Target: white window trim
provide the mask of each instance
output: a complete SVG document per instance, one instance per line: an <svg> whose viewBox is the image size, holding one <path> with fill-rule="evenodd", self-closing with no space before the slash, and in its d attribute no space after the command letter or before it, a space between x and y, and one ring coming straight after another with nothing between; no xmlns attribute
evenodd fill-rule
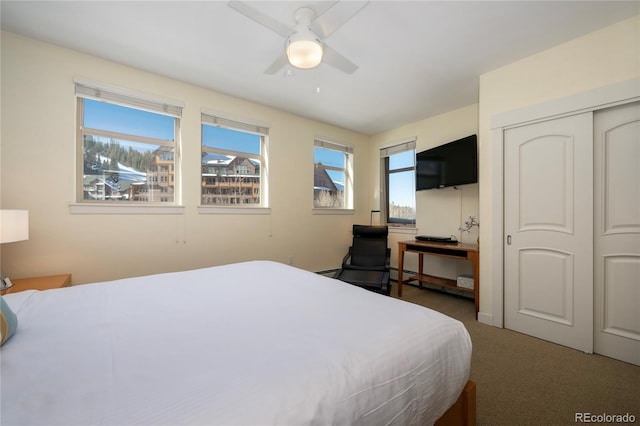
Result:
<svg viewBox="0 0 640 426"><path fill-rule="evenodd" d="M353 146L343 143L335 142L323 137L314 137L314 146L328 149L348 153L353 155L354 150Z"/></svg>
<svg viewBox="0 0 640 426"><path fill-rule="evenodd" d="M124 106L172 116L177 118L181 118L181 113L185 104L181 101L157 96L120 87L76 76L73 80L75 85L75 90L76 96L97 100L108 100L109 102Z"/></svg>
<svg viewBox="0 0 640 426"><path fill-rule="evenodd" d="M261 205L250 205L246 207L242 207L221 205L205 205L201 204L201 193L198 208L199 214L270 214L269 183L269 138L270 124L259 120L243 118L205 108L201 108L201 125L203 124L221 127L259 135L263 138L260 155L256 157L254 154L244 153L247 157L254 158L259 158L261 171L260 182L260 193ZM238 155L234 151L231 155ZM220 152L224 151L216 149Z"/></svg>
<svg viewBox="0 0 640 426"><path fill-rule="evenodd" d="M268 136L271 125L269 123L254 119L236 116L226 113L205 108L201 108L201 122L204 124L231 128L237 130Z"/></svg>
<svg viewBox="0 0 640 426"><path fill-rule="evenodd" d="M380 204L381 216L389 228L389 232L396 233L416 234L417 230L416 226L417 220L416 216L416 223L410 224L388 223L388 205L387 201L388 197L386 186L386 176L385 159L395 154L410 150L417 151L417 136L415 136L394 141L384 145L380 149L380 191L381 199ZM415 162L414 167L415 170Z"/></svg>
<svg viewBox="0 0 640 426"><path fill-rule="evenodd" d="M380 148L380 152L381 158L386 157L402 152L413 149L414 150L416 149L417 137L411 137L398 140L384 145Z"/></svg>
<svg viewBox="0 0 640 426"><path fill-rule="evenodd" d="M353 215L356 211L353 209L331 208L330 207L324 208L315 208L315 206L312 210L312 214L315 215Z"/></svg>
<svg viewBox="0 0 640 426"><path fill-rule="evenodd" d="M183 214L181 180L181 145L179 140L183 102L171 99L156 96L76 76L73 80L76 100L82 98L105 101L126 107L138 109L170 116L176 119L175 130L175 142L170 146L175 146L175 172L177 184L174 188L174 203L170 204L136 203L103 203L99 201L85 200L80 201L81 192L78 188L78 181L74 186L74 197L77 201L69 204L71 214ZM76 135L76 169L76 179L82 180L81 168L83 159L78 140L83 133L81 126L82 112L77 110ZM119 136L119 134L91 129L84 129L85 131L108 135ZM143 141L147 138L126 135L126 137Z"/></svg>
<svg viewBox="0 0 640 426"><path fill-rule="evenodd" d="M175 214L184 214L184 206L174 205L158 205L150 204L145 205L139 204L134 205L118 204L106 204L88 203L84 204L76 203L69 204L71 214Z"/></svg>
<svg viewBox="0 0 640 426"><path fill-rule="evenodd" d="M409 234L416 235L417 233L417 229L415 225L411 226L398 224L388 224L388 227L389 233L402 234Z"/></svg>
<svg viewBox="0 0 640 426"><path fill-rule="evenodd" d="M354 184L353 180L354 176L354 147L348 143L339 142L323 136L316 136L314 139L314 147L318 147L337 151L344 152L347 156L348 160L345 165L344 174L345 172L344 193L345 202L346 206L338 208L330 207L312 207L312 214L334 214L338 215L353 214L354 210ZM333 170L344 170L329 166L325 166L326 169ZM315 166L315 158L314 160L314 168Z"/></svg>
<svg viewBox="0 0 640 426"><path fill-rule="evenodd" d="M198 208L198 214L217 214L222 215L226 214L233 215L267 215L271 214L271 208L267 207L233 207L223 206L203 205L199 205Z"/></svg>

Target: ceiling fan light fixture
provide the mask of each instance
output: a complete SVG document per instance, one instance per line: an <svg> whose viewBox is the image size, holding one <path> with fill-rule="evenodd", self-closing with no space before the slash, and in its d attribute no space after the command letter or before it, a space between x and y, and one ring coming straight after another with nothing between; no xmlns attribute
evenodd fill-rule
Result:
<svg viewBox="0 0 640 426"><path fill-rule="evenodd" d="M319 65L322 60L323 54L322 42L318 38L312 31L297 31L288 38L286 44L286 51L287 57L291 65L298 68L307 69L313 68Z"/></svg>

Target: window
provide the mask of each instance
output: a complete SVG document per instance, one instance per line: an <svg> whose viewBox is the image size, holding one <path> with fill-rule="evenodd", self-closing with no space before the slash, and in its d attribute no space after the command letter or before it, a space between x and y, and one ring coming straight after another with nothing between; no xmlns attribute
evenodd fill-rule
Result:
<svg viewBox="0 0 640 426"><path fill-rule="evenodd" d="M266 146L269 129L265 126L236 121L210 114L202 113L201 183L201 206L210 206L255 207L268 207L266 186L267 174L266 153Z"/></svg>
<svg viewBox="0 0 640 426"><path fill-rule="evenodd" d="M316 139L314 142L314 208L353 209L353 203L352 188L353 148L329 141Z"/></svg>
<svg viewBox="0 0 640 426"><path fill-rule="evenodd" d="M415 202L415 140L411 140L381 149L381 176L382 180L381 184L384 203L382 210L387 223L396 226L415 226L416 217Z"/></svg>
<svg viewBox="0 0 640 426"><path fill-rule="evenodd" d="M106 89L76 82L75 89L77 98L79 170L77 197L79 202L88 203L95 202L121 204L178 204L179 199L176 184L176 162L181 106L135 96L122 89Z"/></svg>

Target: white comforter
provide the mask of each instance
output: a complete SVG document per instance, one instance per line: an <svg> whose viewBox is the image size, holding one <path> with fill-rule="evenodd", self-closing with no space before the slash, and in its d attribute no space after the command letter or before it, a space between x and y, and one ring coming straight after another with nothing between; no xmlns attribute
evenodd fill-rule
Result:
<svg viewBox="0 0 640 426"><path fill-rule="evenodd" d="M1 349L0 423L4 425L230 425L431 424L457 399L469 376L471 341L462 323L423 307L366 291L332 279L273 262L257 261L45 291L29 291L3 296L18 316L18 331Z"/></svg>

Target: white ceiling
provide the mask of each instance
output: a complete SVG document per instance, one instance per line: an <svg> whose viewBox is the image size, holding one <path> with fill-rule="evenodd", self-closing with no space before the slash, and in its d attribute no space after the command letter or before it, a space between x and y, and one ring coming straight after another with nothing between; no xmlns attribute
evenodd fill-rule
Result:
<svg viewBox="0 0 640 426"><path fill-rule="evenodd" d="M478 76L488 71L640 13L640 1L370 1L361 11L324 41L360 67L349 76L325 64L311 70L292 69L291 77L284 70L269 76L263 72L284 49L284 38L226 6L226 1L2 1L0 5L2 29L115 61L141 69L364 133L372 134L478 102ZM294 11L302 5L324 10L332 2L312 1L252 1L246 3L288 26L295 26Z"/></svg>

